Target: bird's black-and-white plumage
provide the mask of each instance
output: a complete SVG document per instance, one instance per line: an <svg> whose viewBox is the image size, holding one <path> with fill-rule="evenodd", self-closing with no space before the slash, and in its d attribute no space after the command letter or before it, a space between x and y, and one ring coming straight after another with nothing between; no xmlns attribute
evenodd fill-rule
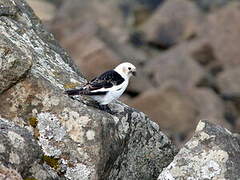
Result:
<svg viewBox="0 0 240 180"><path fill-rule="evenodd" d="M66 93L67 94L71 96L76 95L86 95L90 96L95 100L101 105L106 105L113 101L114 100L120 97L126 89L128 85L129 81L129 78L136 73L136 67L130 63L125 62L118 65L115 69L104 72L104 73L88 82L87 84L82 87L78 89L74 89L65 91Z"/></svg>

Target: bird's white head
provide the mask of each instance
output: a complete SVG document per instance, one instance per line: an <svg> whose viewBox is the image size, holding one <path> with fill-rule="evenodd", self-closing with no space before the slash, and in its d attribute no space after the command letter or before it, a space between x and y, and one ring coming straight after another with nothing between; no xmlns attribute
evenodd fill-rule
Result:
<svg viewBox="0 0 240 180"><path fill-rule="evenodd" d="M123 77L128 78L129 78L133 75L134 77L136 74L136 68L133 64L126 62L119 64L114 70L123 76Z"/></svg>

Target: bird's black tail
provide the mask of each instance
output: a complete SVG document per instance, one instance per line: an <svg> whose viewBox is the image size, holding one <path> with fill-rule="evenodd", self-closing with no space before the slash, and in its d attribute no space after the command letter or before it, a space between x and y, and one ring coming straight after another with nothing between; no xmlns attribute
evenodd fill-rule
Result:
<svg viewBox="0 0 240 180"><path fill-rule="evenodd" d="M66 90L64 93L70 96L79 95L82 90L82 88L80 89L76 89Z"/></svg>

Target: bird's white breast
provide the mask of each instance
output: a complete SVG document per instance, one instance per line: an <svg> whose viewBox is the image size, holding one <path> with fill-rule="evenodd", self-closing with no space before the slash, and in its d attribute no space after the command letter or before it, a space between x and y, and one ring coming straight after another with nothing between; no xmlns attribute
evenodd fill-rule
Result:
<svg viewBox="0 0 240 180"><path fill-rule="evenodd" d="M114 88L109 88L107 94L103 96L93 96L92 98L97 101L102 105L104 105L108 104L112 101L117 99L123 94L126 89L128 85L128 80L125 81L121 84L117 86L112 87Z"/></svg>

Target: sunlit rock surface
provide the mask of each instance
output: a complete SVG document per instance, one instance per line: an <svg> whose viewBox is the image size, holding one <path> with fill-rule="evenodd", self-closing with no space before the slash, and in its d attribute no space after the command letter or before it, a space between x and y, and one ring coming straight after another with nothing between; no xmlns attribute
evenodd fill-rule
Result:
<svg viewBox="0 0 240 180"><path fill-rule="evenodd" d="M175 157L173 161L168 167L164 169L158 178L158 180L164 180L187 179L196 179L200 180L207 179L236 179L239 177L240 169L239 163L240 161L240 139L239 135L235 135L226 129L216 125L208 123L207 121L200 121L196 129L194 136L185 145L179 152Z"/></svg>

